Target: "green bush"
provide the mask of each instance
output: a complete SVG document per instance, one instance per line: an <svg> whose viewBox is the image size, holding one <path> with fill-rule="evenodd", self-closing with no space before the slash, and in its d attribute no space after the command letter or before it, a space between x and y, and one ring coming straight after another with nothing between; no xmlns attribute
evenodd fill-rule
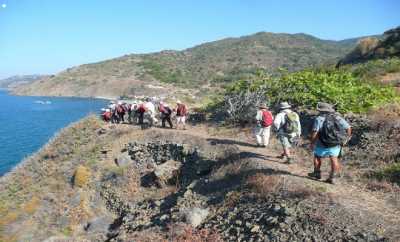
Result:
<svg viewBox="0 0 400 242"><path fill-rule="evenodd" d="M365 82L351 71L344 69L325 68L318 70L305 70L293 73L282 71L280 76L276 77L269 76L261 73L255 79L248 81L239 81L228 87L226 91L226 95L237 92L253 91L261 89L265 90L265 94L267 99L270 104L274 105L282 101L288 101L296 106L309 107L314 107L318 102L322 101L335 104L338 111L360 113L365 112L371 108L399 99L394 88L373 83L369 83Z"/></svg>
<svg viewBox="0 0 400 242"><path fill-rule="evenodd" d="M400 163L393 163L380 170L375 173L375 177L376 177L380 180L386 180L391 182L396 183L400 185Z"/></svg>

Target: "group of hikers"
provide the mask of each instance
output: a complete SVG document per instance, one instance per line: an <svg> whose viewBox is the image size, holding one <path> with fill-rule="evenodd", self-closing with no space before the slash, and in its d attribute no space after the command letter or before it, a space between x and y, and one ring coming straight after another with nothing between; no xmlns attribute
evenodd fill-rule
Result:
<svg viewBox="0 0 400 242"><path fill-rule="evenodd" d="M147 97L145 101L134 101L130 102L124 101L110 101L108 107L102 109L101 117L105 122L116 123L116 124L121 123L138 124L143 126L141 127L149 127L153 126L159 122L157 116L161 121L161 127L165 128L167 122L170 128L173 128L172 117L174 113L176 117L176 129L186 129L186 121L188 113L187 107L180 100L176 101L176 107L172 108L165 102L161 101L157 102Z"/></svg>
<svg viewBox="0 0 400 242"><path fill-rule="evenodd" d="M320 114L313 121L311 133L310 137L311 145L314 155L314 171L308 174L309 177L320 180L321 178L321 166L323 158L329 158L331 163L331 170L326 182L334 184L339 174L340 168L339 158L341 158L342 148L350 139L352 131L351 127L348 122L337 113L331 104L320 102L317 106L317 110ZM294 163L294 158L291 149L298 143L302 130L299 115L291 109L291 105L287 102L281 102L278 107L279 111L275 118L268 109L267 105L263 104L259 105L256 117L257 125L255 132L258 147L266 147L269 143L270 133L272 127L277 132L277 136L282 146L283 150L279 158L283 159L286 158L286 162L290 164Z"/></svg>
<svg viewBox="0 0 400 242"><path fill-rule="evenodd" d="M340 169L339 159L342 152L342 148L350 139L352 130L348 122L337 113L331 104L320 102L317 106L317 110L319 114L314 120L310 137L311 145L314 155L314 171L307 175L315 179L321 179L321 164L323 158L329 158L331 163L331 171L326 181L327 183L335 184L335 180L338 176ZM157 117L161 118L161 127L165 128L167 122L170 128L174 127L172 120L172 116L175 112L176 118L176 129L186 129L186 121L188 114L188 110L185 104L178 100L175 108L171 108L166 102L160 101L157 102L148 97L145 101L136 102L110 101L108 108L102 109L102 117L104 121L114 123L135 123L149 127L154 126L158 121ZM302 133L302 129L299 115L291 109L291 105L287 102L281 102L278 107L278 112L274 117L272 113L268 108L266 104L259 105L256 117L257 126L255 132L257 147L267 147L269 143L271 128L276 131L278 139L282 146L283 150L279 158L286 159L286 164L291 164L295 162L292 152L293 146L296 146L300 139Z"/></svg>

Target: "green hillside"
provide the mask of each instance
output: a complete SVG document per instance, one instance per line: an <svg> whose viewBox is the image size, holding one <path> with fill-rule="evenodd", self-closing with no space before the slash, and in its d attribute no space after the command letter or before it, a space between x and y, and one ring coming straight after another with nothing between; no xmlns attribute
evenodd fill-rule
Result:
<svg viewBox="0 0 400 242"><path fill-rule="evenodd" d="M261 69L273 73L280 67L293 71L324 63L334 63L356 46L357 38L345 41L334 41L322 40L306 34L280 34L261 32L253 35L236 38L229 38L204 44L181 51L164 51L148 54L133 54L96 63L83 65L68 69L52 77L19 88L15 90L17 94L32 95L93 96L112 96L136 94L143 90L150 92L157 90L147 90L149 85L161 85L169 91L174 89L178 86L182 88L194 88L203 92L221 84L244 78L255 73Z"/></svg>

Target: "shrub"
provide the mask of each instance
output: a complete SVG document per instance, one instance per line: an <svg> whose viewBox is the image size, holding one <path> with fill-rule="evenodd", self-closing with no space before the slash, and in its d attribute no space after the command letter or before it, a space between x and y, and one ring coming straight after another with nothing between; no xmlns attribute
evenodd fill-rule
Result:
<svg viewBox="0 0 400 242"><path fill-rule="evenodd" d="M387 166L376 172L375 172L374 176L380 180L386 180L395 183L400 184L400 163L394 163Z"/></svg>
<svg viewBox="0 0 400 242"><path fill-rule="evenodd" d="M251 92L256 93L262 92L268 103L275 105L282 101L288 101L294 105L304 107L315 107L318 102L322 101L334 104L339 112L347 112L362 113L367 111L374 107L377 107L387 103L393 102L399 99L394 88L389 86L385 86L378 84L365 82L350 71L345 69L323 68L325 69L305 70L293 73L282 71L280 76L274 77L260 73L257 78L247 81L239 81L228 87L224 95L225 100L236 96L235 105L244 106L246 112L242 112L240 118L250 118L242 115L250 110L253 117L256 113L247 107L251 104L246 101L247 93ZM227 109L226 101L219 104ZM257 99L253 98L253 107L257 104ZM238 119L231 115L233 121Z"/></svg>
<svg viewBox="0 0 400 242"><path fill-rule="evenodd" d="M85 186L88 182L91 174L89 169L81 165L76 169L73 179L73 185L76 186L81 187Z"/></svg>

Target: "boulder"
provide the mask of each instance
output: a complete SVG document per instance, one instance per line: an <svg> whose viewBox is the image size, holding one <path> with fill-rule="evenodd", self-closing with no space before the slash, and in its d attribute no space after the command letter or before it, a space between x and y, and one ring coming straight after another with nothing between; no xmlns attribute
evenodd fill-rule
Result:
<svg viewBox="0 0 400 242"><path fill-rule="evenodd" d="M182 164L180 162L173 160L169 160L164 163L155 167L154 173L158 180L161 185L165 184L174 185L176 184Z"/></svg>
<svg viewBox="0 0 400 242"><path fill-rule="evenodd" d="M118 156L119 157L115 159L115 163L119 166L121 167L129 165L131 162L132 164L132 160L130 156L127 152L125 152L121 154Z"/></svg>
<svg viewBox="0 0 400 242"><path fill-rule="evenodd" d="M184 211L184 215L187 223L190 223L194 228L200 226L198 225L202 224L209 214L209 209L205 209L196 207L194 208L188 209Z"/></svg>

